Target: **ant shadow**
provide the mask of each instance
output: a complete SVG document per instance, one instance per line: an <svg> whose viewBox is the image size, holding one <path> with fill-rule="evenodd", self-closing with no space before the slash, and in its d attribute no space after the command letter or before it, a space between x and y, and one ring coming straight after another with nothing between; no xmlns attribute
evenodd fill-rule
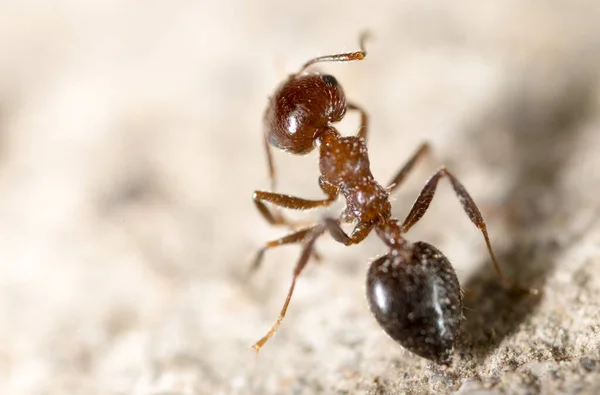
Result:
<svg viewBox="0 0 600 395"><path fill-rule="evenodd" d="M543 292L539 295L518 294L504 288L493 274L489 262L481 265L481 269L464 284L465 319L458 347L461 358L473 359L478 365L494 352L505 338L516 332L536 308L543 297L544 284L556 265L555 256L560 247L556 237L548 236L544 231L549 227L551 219L560 214L562 197L558 187L560 171L575 153L575 145L582 130L581 125L590 113L594 95L590 83L579 74L562 76L562 82L549 93L543 81L522 81L518 88L503 98L503 111L484 117L471 132L484 162L490 160L499 149L504 150L511 161L508 167L514 175L511 189L503 205L507 211L502 213L510 232L509 247L497 255L506 273L524 287L535 287ZM474 131L489 130L487 125L499 126L508 133L505 147L499 147L496 139Z"/></svg>

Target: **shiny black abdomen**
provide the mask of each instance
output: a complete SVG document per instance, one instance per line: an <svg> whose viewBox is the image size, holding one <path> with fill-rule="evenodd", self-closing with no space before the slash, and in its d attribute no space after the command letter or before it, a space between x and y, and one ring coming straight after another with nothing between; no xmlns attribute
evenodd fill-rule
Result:
<svg viewBox="0 0 600 395"><path fill-rule="evenodd" d="M458 336L462 314L462 302L459 283L453 268L445 256L433 246L423 242L418 242L412 245L412 255L401 251L396 254L392 252L374 261L369 268L367 279L367 297L373 315L389 336L413 353L441 364L450 364L455 342Z"/></svg>

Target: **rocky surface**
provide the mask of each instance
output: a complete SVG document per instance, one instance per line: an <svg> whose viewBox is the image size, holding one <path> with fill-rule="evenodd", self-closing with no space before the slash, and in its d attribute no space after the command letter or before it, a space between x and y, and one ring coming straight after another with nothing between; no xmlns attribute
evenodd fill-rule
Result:
<svg viewBox="0 0 600 395"><path fill-rule="evenodd" d="M600 5L593 2L420 2L309 2L293 5L280 2L117 2L5 3L0 6L0 340L0 392L10 394L310 394L321 393L600 394L600 71ZM244 276L253 253L263 242L286 232L266 225L249 199L254 189L269 187L261 140L261 120L267 98L284 77L312 56L356 49L359 31L373 31L367 59L360 63L321 66L341 81L349 98L365 106L370 115L369 147L374 175L385 183L422 140L431 142L436 154L413 173L394 199L394 214L403 218L427 176L443 162L464 182L483 212L502 265L522 284L539 288L539 297L512 295L494 277L482 238L465 216L447 184L440 188L429 212L407 237L436 245L452 260L465 292L465 323L452 367L443 369L408 353L386 337L370 315L363 293L368 262L387 251L375 237L348 249L325 237L318 244L322 262L310 265L301 279L282 329L256 357L248 347L268 329L283 302L298 247L269 251L262 270L249 280ZM298 157L277 153L281 192L318 199L316 156ZM359 119L351 114L339 127L345 133L355 133ZM323 212L297 213L298 218L317 221Z"/></svg>

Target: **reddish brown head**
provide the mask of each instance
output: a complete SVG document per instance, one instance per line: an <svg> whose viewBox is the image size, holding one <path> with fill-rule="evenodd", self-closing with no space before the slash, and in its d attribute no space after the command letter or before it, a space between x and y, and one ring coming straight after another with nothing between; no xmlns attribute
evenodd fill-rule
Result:
<svg viewBox="0 0 600 395"><path fill-rule="evenodd" d="M347 109L346 99L342 87L332 75L310 74L311 75L293 76L284 82L271 99L265 115L265 124L270 143L279 148L297 154L307 153L313 149L316 136L325 131L330 123L337 122L342 119Z"/></svg>

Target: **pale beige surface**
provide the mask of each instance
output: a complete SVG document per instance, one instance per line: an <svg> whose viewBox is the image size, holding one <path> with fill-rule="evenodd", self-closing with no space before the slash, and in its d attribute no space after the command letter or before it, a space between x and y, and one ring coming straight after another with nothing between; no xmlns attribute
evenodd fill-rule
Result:
<svg viewBox="0 0 600 395"><path fill-rule="evenodd" d="M600 393L600 224L598 220L600 184L600 4L593 2L493 2L392 1L369 5L364 2L237 2L88 1L3 3L0 12L0 394L233 394L394 393ZM268 329L281 305L299 248L291 247L268 253L263 270L247 283L242 278L254 249L285 230L269 228L256 212L250 199L253 189L268 187L260 131L263 108L277 83L311 56L356 49L358 32L368 27L374 34L365 62L321 67L337 76L350 98L364 105L371 115L369 143L374 175L384 183L422 140L429 140L437 155L415 172L394 201L394 214L404 216L425 179L443 161L457 174L480 204L502 263L524 283L541 288L541 298L510 298L494 280L481 237L465 217L447 185L442 187L427 216L409 235L412 240L425 239L444 251L454 264L467 294L464 331L453 369L443 370L407 353L380 332L364 301L364 275L369 261L386 250L374 236L358 247L345 248L326 238L318 245L324 262L307 268L280 332L256 358L247 347ZM282 191L310 198L318 198L316 156L298 158L277 153ZM355 132L358 119L351 115L340 127L345 134ZM321 211L299 216L318 220Z"/></svg>

